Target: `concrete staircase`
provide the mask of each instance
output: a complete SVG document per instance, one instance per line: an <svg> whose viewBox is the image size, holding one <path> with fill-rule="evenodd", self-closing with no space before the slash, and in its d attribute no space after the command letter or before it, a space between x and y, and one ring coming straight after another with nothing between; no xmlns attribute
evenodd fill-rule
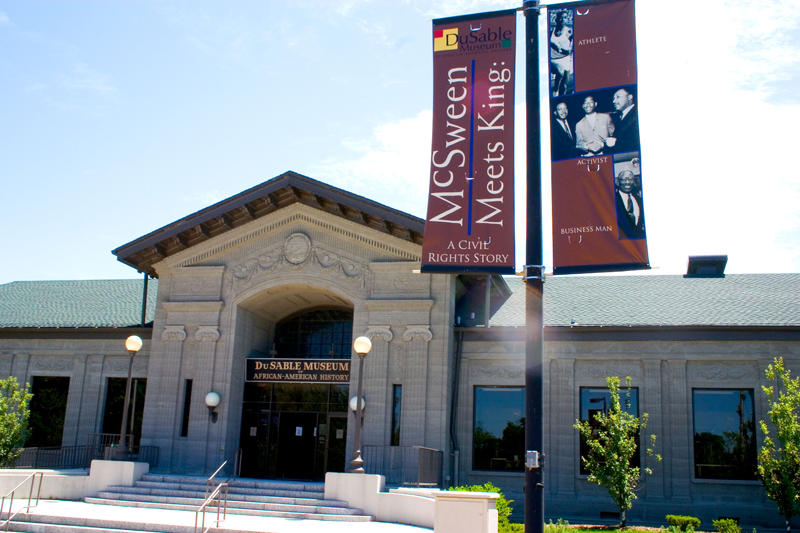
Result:
<svg viewBox="0 0 800 533"><path fill-rule="evenodd" d="M301 519L361 522L370 521L371 517L363 514L361 510L348 508L345 501L324 500L324 483L250 480L240 479L229 483L227 514ZM83 500L87 503L117 506L188 511L195 511L205 500L206 479L201 477L156 475L146 475L132 487L111 486L94 497L87 497ZM206 521L210 519L212 513L216 516L216 508L208 507ZM45 533L42 531L32 531L27 533Z"/></svg>

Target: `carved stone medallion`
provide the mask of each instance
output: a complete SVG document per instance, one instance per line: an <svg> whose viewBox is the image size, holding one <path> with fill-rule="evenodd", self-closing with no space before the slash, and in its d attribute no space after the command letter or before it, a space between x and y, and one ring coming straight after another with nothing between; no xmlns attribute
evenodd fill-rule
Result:
<svg viewBox="0 0 800 533"><path fill-rule="evenodd" d="M402 291L408 290L410 284L408 276L404 275L398 275L393 282L393 287L397 290L404 290Z"/></svg>
<svg viewBox="0 0 800 533"><path fill-rule="evenodd" d="M307 260L311 251L311 240L305 235L300 233L296 233L287 238L284 244L284 254L287 261L296 265L303 263Z"/></svg>

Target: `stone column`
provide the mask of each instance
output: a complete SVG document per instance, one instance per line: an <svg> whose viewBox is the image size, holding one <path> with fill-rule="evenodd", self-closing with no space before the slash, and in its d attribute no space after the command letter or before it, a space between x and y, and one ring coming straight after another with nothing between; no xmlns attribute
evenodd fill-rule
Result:
<svg viewBox="0 0 800 533"><path fill-rule="evenodd" d="M655 454L664 455L664 429L661 411L663 404L661 390L661 359L643 361L644 373L644 390L641 412L650 414L648 424L640 439L640 451L650 446L650 434L657 435L656 447L653 449ZM646 498L648 502L661 502L664 498L664 473L665 463L656 463L654 457L648 457L642 452L642 468L649 465L653 472L653 475L642 475L645 482Z"/></svg>
<svg viewBox="0 0 800 533"><path fill-rule="evenodd" d="M86 444L86 436L79 433L78 428L82 404L82 397L87 356L85 355L73 355L72 373L70 378L62 441L62 446L74 446ZM77 442L80 436L81 442Z"/></svg>
<svg viewBox="0 0 800 533"><path fill-rule="evenodd" d="M554 471L550 472L551 477L555 482L558 499L575 499L576 466L580 460L577 445L579 437L573 426L576 418L575 397L577 393L574 376L575 358L567 358L552 362L552 373L553 377L550 398L556 400L556 404L550 403L549 408L551 421L552 441L555 445L546 458L546 464L552 465Z"/></svg>
<svg viewBox="0 0 800 533"><path fill-rule="evenodd" d="M3 380L12 375L12 368L14 356L10 353L2 353L0 356L0 376Z"/></svg>
<svg viewBox="0 0 800 533"><path fill-rule="evenodd" d="M85 365L85 372L83 382L83 389L81 403L82 405L78 422L78 440L87 436L91 433L99 433L101 428L100 425L99 414L103 412L100 407L102 384L102 372L104 357L103 355L90 355L86 358ZM78 441L78 445L82 444Z"/></svg>
<svg viewBox="0 0 800 533"><path fill-rule="evenodd" d="M392 397L392 384L390 380L388 367L389 353L389 342L394 338L389 326L370 326L364 336L369 338L372 343L372 347L364 362L364 397L367 402L367 406L364 416L364 426L362 430L362 445L389 445L391 441ZM358 391L350 390L349 397L354 396ZM356 364L359 358L355 357L352 364Z"/></svg>
<svg viewBox="0 0 800 533"><path fill-rule="evenodd" d="M406 361L404 372L403 411L401 426L401 446L425 446L425 419L427 394L428 344L432 337L429 326L408 326L403 335L403 339L407 342Z"/></svg>
<svg viewBox="0 0 800 533"><path fill-rule="evenodd" d="M224 398L221 390L214 390L214 371L217 341L220 337L218 326L199 326L194 339L199 341L196 377L193 383L193 395L190 413L189 435L186 464L189 472L202 474L213 472L225 458L220 457L219 447L223 441L220 434L222 421L218 419L223 411L222 404L217 409L218 421L212 425L211 417L205 402L205 396L212 391L217 392L222 398L221 402L229 402L230 398Z"/></svg>
<svg viewBox="0 0 800 533"><path fill-rule="evenodd" d="M154 444L160 448L160 463L168 467L171 465L173 440L176 433L176 414L178 407L175 402L180 393L175 390L180 388L175 386L180 377L180 365L183 343L186 338L185 326L166 326L161 336L165 346L163 359L160 365L154 365L154 375L156 379L152 386L148 382L148 392L152 389L155 397L151 403L146 402L145 408L150 414L150 425L154 432ZM150 355L154 359L159 356Z"/></svg>
<svg viewBox="0 0 800 533"><path fill-rule="evenodd" d="M10 375L15 377L22 388L25 386L28 375L28 368L30 359L30 355L25 353L18 353L14 355L12 367Z"/></svg>
<svg viewBox="0 0 800 533"><path fill-rule="evenodd" d="M670 391L669 405L670 417L669 421L671 438L668 463L670 467L672 495L671 502L690 504L690 481L692 474L692 464L693 460L690 456L689 436L691 431L688 422L688 411L691 407L688 401L686 371L687 360L671 360L667 361Z"/></svg>

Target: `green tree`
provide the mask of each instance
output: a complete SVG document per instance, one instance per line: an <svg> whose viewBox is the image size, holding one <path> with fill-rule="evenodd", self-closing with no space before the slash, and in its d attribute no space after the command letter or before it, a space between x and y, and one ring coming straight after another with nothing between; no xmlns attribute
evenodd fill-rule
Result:
<svg viewBox="0 0 800 533"><path fill-rule="evenodd" d="M11 466L21 453L21 448L30 413L29 405L33 395L28 392L28 384L21 389L15 377L10 377L4 380L0 378L0 466L6 467Z"/></svg>
<svg viewBox="0 0 800 533"><path fill-rule="evenodd" d="M631 466L631 460L638 449L638 438L640 433L646 426L648 414L644 413L640 419L624 410L620 404L620 378L613 376L607 378L610 396L610 407L607 412L600 412L595 415L595 427L588 421L577 420L574 425L588 445L588 454L580 458L589 473L589 480L607 489L614 502L620 510L620 527L625 527L628 509L632 507L633 500L637 498L635 492L640 480L640 468ZM630 398L631 378L627 377L628 398ZM656 436L651 434L651 446L655 445ZM651 447L646 450L648 457L654 455ZM651 468L643 468L644 473L652 474ZM658 462L662 459L659 455L655 455Z"/></svg>
<svg viewBox="0 0 800 533"><path fill-rule="evenodd" d="M758 452L758 474L766 489L767 496L777 505L779 513L784 516L787 532L791 531L790 524L791 518L800 512L800 424L798 420L798 407L800 407L800 378L791 379L790 371L786 369L782 358L776 358L766 371L766 376L771 380L777 380L783 390L776 394L775 387L761 387L768 398L770 408L768 414L777 431L776 436L781 448L776 448L775 443L769 435L768 426L763 420L759 423L765 436L763 445Z"/></svg>

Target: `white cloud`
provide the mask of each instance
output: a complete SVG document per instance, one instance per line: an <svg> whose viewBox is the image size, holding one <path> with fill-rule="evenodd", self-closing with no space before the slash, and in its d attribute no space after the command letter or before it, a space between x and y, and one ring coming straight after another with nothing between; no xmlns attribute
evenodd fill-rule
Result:
<svg viewBox="0 0 800 533"><path fill-rule="evenodd" d="M73 65L70 74L61 75L59 81L60 87L72 92L87 92L99 96L108 96L117 93L117 88L110 83L108 76L102 74L92 69L83 63L78 62Z"/></svg>
<svg viewBox="0 0 800 533"><path fill-rule="evenodd" d="M11 25L11 21L8 15L4 12L0 12L0 26L7 26Z"/></svg>
<svg viewBox="0 0 800 533"><path fill-rule="evenodd" d="M314 168L313 175L326 182L420 217L425 216L431 143L431 110L424 110L414 117L376 127L370 139L346 139L342 141L343 147L356 154L353 158L343 157L328 160Z"/></svg>

